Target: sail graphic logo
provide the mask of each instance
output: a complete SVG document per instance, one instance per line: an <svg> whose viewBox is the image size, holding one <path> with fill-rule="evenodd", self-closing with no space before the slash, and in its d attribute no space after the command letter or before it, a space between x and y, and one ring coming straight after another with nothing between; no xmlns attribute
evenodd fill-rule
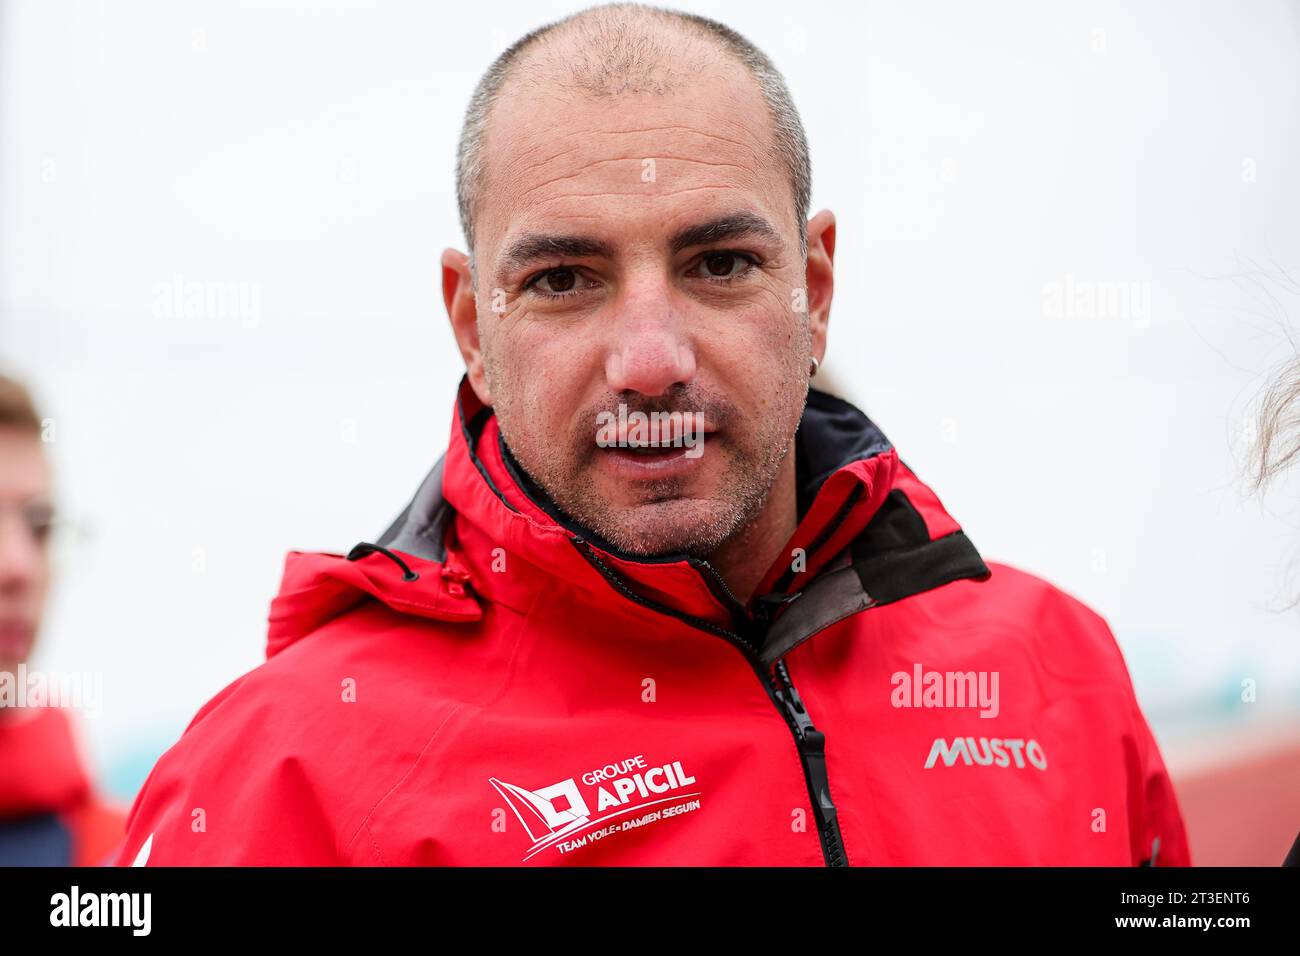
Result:
<svg viewBox="0 0 1300 956"><path fill-rule="evenodd" d="M509 805L532 843L522 860L526 861L551 847L562 855L615 835L700 809L701 803L696 778L684 770L681 761L649 766L644 755L638 755L538 789L529 789L491 776L488 781Z"/></svg>

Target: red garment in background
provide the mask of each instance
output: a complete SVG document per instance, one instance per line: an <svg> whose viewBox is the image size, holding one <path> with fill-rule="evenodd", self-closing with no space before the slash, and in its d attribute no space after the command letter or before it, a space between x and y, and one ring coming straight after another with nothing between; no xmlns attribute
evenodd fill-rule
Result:
<svg viewBox="0 0 1300 956"><path fill-rule="evenodd" d="M97 795L76 746L69 715L57 707L35 707L0 716L0 865L106 865L123 838L125 812Z"/></svg>

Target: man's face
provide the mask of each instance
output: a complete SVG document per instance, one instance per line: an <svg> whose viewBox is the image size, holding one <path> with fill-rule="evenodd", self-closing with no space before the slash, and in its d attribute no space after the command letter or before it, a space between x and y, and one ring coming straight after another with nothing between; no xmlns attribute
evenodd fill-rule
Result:
<svg viewBox="0 0 1300 956"><path fill-rule="evenodd" d="M807 395L809 358L816 347L802 298L805 273L787 168L773 159L769 115L757 84L739 67L713 63L668 94L627 93L599 98L552 84L517 84L494 111L486 143L488 172L477 222L477 318L485 374L470 379L497 415L504 438L520 463L566 513L622 549L636 554L711 553L757 515L788 455ZM656 436L677 446L658 451L605 446L621 402L630 412L681 412L703 417L703 434Z"/></svg>
<svg viewBox="0 0 1300 956"><path fill-rule="evenodd" d="M30 654L36 635L50 577L47 543L51 514L51 475L40 440L31 434L0 426L0 671L13 672Z"/></svg>

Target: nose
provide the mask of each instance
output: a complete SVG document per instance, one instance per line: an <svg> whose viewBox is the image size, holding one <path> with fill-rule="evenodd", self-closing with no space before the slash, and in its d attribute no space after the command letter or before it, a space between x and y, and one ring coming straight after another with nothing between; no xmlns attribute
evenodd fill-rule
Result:
<svg viewBox="0 0 1300 956"><path fill-rule="evenodd" d="M630 291L611 326L611 337L606 356L605 370L608 387L615 392L634 391L650 397L660 396L676 386L688 384L696 375L695 351L685 319L672 305L672 291L665 281L649 278Z"/></svg>

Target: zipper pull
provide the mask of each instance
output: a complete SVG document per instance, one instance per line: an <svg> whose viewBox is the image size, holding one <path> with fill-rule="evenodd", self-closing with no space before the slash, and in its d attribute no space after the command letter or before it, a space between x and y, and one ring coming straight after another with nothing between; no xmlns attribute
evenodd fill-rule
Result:
<svg viewBox="0 0 1300 956"><path fill-rule="evenodd" d="M821 732L816 730L790 677L783 658L775 665L774 669L780 678L782 687L781 693L787 709L795 723L801 740L807 741L812 749L819 753L824 752L824 737Z"/></svg>

